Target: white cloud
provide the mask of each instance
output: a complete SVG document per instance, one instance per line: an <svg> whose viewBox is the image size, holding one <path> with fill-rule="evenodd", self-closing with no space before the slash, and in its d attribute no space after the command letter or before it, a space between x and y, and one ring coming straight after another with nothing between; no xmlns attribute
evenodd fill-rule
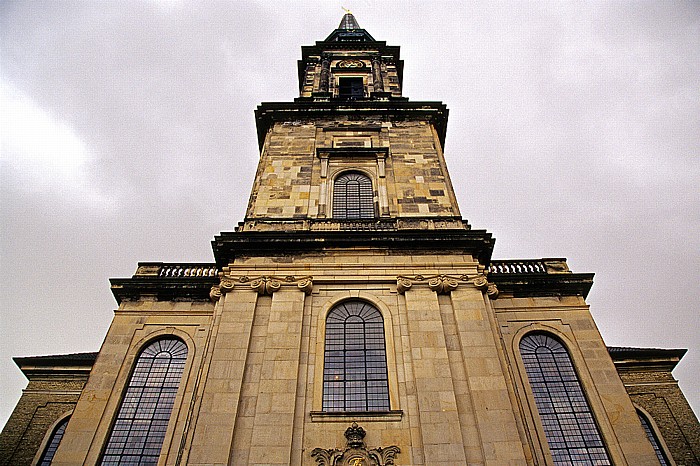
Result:
<svg viewBox="0 0 700 466"><path fill-rule="evenodd" d="M106 200L89 178L88 167L91 158L87 144L81 139L69 125L55 117L3 78L0 82L0 106L3 110L0 114L0 158L3 168L3 178L22 189L28 186L34 191L60 191L63 198L67 196L89 201L96 206L104 205Z"/></svg>

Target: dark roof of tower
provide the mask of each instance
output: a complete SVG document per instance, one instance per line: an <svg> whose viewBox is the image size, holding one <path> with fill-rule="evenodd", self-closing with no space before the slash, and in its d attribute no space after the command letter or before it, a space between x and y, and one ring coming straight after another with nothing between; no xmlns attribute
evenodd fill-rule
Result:
<svg viewBox="0 0 700 466"><path fill-rule="evenodd" d="M358 29L362 29L352 13L348 12L343 16L337 29L351 30Z"/></svg>
<svg viewBox="0 0 700 466"><path fill-rule="evenodd" d="M375 40L368 32L361 28L353 14L348 11L343 17L337 29L334 30L325 40L325 42L375 42Z"/></svg>

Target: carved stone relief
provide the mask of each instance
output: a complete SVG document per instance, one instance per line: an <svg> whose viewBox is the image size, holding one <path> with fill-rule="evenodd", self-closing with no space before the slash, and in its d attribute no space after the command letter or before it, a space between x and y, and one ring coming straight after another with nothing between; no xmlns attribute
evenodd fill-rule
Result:
<svg viewBox="0 0 700 466"><path fill-rule="evenodd" d="M442 274L438 275L426 276L421 275L409 276L397 276L397 292L403 294L410 289L415 284L421 284L425 283L431 290L439 294L447 294L456 289L462 283L470 283L483 292L484 290L491 299L496 299L498 295L498 290L495 284L488 281L487 277L483 274L479 274L471 276L465 274L459 275L451 275Z"/></svg>
<svg viewBox="0 0 700 466"><path fill-rule="evenodd" d="M343 433L347 441L346 448L342 450L336 449L329 449L315 448L311 453L318 466L394 466L396 455L400 453L400 449L396 446L380 447L372 449L367 449L364 440L366 433L364 429L355 422Z"/></svg>
<svg viewBox="0 0 700 466"><path fill-rule="evenodd" d="M311 276L298 277L292 276L279 277L277 276L268 276L250 277L243 275L232 275L225 267L219 286L213 287L210 296L214 300L221 296L222 293L227 293L233 290L237 282L249 287L261 295L271 295L284 286L295 286L301 291L308 295L313 291L313 282ZM214 288L218 289L218 297L214 298L217 293Z"/></svg>

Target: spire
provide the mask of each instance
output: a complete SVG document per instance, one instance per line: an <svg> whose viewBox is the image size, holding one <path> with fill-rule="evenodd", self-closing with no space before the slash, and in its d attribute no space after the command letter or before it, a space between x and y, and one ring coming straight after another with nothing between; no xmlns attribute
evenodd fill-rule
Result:
<svg viewBox="0 0 700 466"><path fill-rule="evenodd" d="M346 9L346 13L341 20L340 25L339 23L338 29L347 30L362 29L352 13Z"/></svg>
<svg viewBox="0 0 700 466"><path fill-rule="evenodd" d="M344 9L346 13L344 15L337 29L336 29L324 40L327 42L374 42L374 39L368 32L361 28L359 24L350 10Z"/></svg>

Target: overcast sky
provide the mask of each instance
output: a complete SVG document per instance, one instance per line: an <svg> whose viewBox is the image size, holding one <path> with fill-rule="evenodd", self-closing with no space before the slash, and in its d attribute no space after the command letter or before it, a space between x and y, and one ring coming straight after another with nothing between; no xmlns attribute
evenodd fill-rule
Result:
<svg viewBox="0 0 700 466"><path fill-rule="evenodd" d="M0 3L1 72L0 253L0 425L4 425L26 382L11 357L98 350L116 307L107 278L132 276L138 261L212 262L210 241L219 231L230 231L242 220L258 158L253 110L261 101L290 101L298 94L296 65L301 47L323 39L339 24L345 5L375 38L400 47L405 62L404 95L414 100L441 100L450 108L445 154L463 214L474 228L490 230L496 238L494 258L567 257L572 271L597 273L588 301L606 344L690 349L674 373L697 414L700 410L699 270L700 266L700 2L387 2L335 0L312 3L287 2L7 1Z"/></svg>

